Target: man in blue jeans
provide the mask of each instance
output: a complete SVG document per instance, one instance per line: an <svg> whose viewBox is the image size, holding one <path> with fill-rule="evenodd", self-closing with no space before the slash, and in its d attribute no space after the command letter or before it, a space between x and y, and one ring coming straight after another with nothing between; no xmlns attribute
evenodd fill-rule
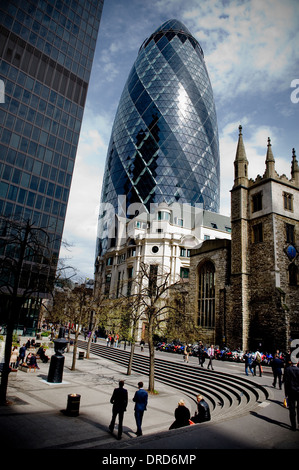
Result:
<svg viewBox="0 0 299 470"><path fill-rule="evenodd" d="M148 393L143 388L143 382L139 382L138 385L138 391L136 391L133 400L135 403L135 417L137 428L136 436L141 436L142 434L142 430L141 428L144 411L145 411L147 406L148 400Z"/></svg>

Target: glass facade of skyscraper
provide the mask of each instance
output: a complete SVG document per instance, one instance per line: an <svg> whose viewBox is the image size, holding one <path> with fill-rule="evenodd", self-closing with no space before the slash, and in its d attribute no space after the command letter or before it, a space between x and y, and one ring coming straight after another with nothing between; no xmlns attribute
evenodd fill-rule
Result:
<svg viewBox="0 0 299 470"><path fill-rule="evenodd" d="M41 228L47 233L49 242L47 248L48 258L33 257L23 265L19 292L22 296L25 288L34 293L34 298L43 297L49 286L49 280L53 280L59 253L82 119L104 0L1 0L0 5L0 195L0 231L1 241L0 254L2 263L0 271L1 293L15 282L15 274L6 265L11 244L7 244L6 227L10 221L29 224L41 234ZM25 310L21 323L34 327L36 307L32 316L32 305L36 301L28 298L24 306ZM1 297L0 320L5 322L6 296ZM38 294L32 287L33 283L39 286ZM48 263L49 269L42 270ZM26 317L31 324L22 320ZM18 258L17 250L14 259Z"/></svg>
<svg viewBox="0 0 299 470"><path fill-rule="evenodd" d="M0 76L3 93L0 105L0 213L4 216L22 220L28 220L36 226L46 228L53 238L53 253L58 258L80 129L104 0L1 0L0 5Z"/></svg>
<svg viewBox="0 0 299 470"><path fill-rule="evenodd" d="M201 46L182 23L176 20L169 20L159 27L141 46L124 88L114 122L108 152L102 190L101 209L108 203L118 211L118 196L123 195L126 199L126 208L135 203L142 203L150 212L150 204L165 202L169 204L175 202L193 205L202 204L204 209L215 212L219 211L220 193L220 164L217 121L212 89L207 71ZM100 213L97 251L98 255L107 248L105 209Z"/></svg>

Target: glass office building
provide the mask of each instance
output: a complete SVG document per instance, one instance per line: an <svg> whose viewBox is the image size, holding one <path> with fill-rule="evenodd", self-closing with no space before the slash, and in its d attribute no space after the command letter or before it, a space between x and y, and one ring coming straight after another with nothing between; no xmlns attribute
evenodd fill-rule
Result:
<svg viewBox="0 0 299 470"><path fill-rule="evenodd" d="M37 227L44 227L51 236L54 257L58 258L82 119L104 0L1 0L0 5L0 77L1 89L0 118L0 214L5 217L29 221Z"/></svg>
<svg viewBox="0 0 299 470"><path fill-rule="evenodd" d="M212 89L204 59L202 48L185 26L177 20L169 20L160 26L141 46L124 88L114 122L108 152L103 182L98 232L97 254L101 254L107 248L106 221L104 220L108 205L112 205L118 213L118 195L125 195L127 208L134 203L142 203L150 212L150 204L165 202L169 204L176 202L194 205L201 204L204 209L215 212L219 211L220 193L220 163L217 121Z"/></svg>

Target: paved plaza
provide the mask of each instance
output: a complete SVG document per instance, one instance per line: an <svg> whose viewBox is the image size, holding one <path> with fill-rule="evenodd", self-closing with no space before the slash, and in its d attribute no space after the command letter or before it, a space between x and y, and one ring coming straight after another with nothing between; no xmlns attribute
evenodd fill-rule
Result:
<svg viewBox="0 0 299 470"><path fill-rule="evenodd" d="M26 373L21 371L10 373L8 395L9 405L0 407L0 441L3 449L84 450L96 449L110 452L136 450L150 451L160 449L164 452L176 452L180 449L187 451L209 449L299 449L299 430L291 432L288 411L282 406L284 395L283 390L273 389L272 384L273 379L270 370L261 377L252 378L269 389L269 399L257 405L255 409L249 413L224 420L218 417L213 423L213 414L210 422L176 430L167 430L174 419L174 411L180 398L184 398L192 414L196 408L195 402L178 390L169 387L159 382L154 383L158 394L149 396L149 404L143 420L143 436L137 438L135 434L134 404L132 400L139 381L143 380L146 389L149 378L134 372L129 376L126 375L126 368L111 361L92 355L90 359L76 360L76 371L71 371L72 353L65 353L65 363L62 383L56 384L47 382L49 364L39 363L39 371ZM116 440L117 430L112 436L108 431L112 407L109 400L120 379L124 380L129 396L129 403L124 419L124 429L122 441ZM67 416L66 411L69 394L80 394L80 408L78 416ZM215 361L215 368L241 376L245 376L243 365ZM182 357L172 355L171 360L182 362ZM198 363L196 358L191 358L190 365L195 367ZM166 353L158 353L160 358Z"/></svg>

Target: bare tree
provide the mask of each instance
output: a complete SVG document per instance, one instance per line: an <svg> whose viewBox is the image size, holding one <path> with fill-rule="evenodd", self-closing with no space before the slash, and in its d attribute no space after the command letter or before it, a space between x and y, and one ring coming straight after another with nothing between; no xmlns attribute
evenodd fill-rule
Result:
<svg viewBox="0 0 299 470"><path fill-rule="evenodd" d="M138 329L138 325L141 314L138 308L138 296L130 294L133 289L134 281L137 287L137 280L129 279L127 287L125 281L122 282L122 287L115 292L111 293L112 298L108 298L107 293L98 294L100 298L100 305L102 302L105 306L104 311L104 317L102 317L102 326L105 326L106 331L112 332L113 334L118 333L121 339L121 340L128 341L131 345L129 361L127 369L127 375L130 375L132 370L132 365L135 347L136 335ZM127 295L123 295L125 291Z"/></svg>
<svg viewBox="0 0 299 470"><path fill-rule="evenodd" d="M123 295L118 292L119 298L111 300L113 307L110 312L107 321L107 325L114 329L116 324L123 337L131 342L131 347L129 361L127 371L127 375L131 375L132 364L133 360L138 329L141 321L145 323L147 339L149 347L150 367L148 390L152 393L154 392L154 355L155 350L154 339L155 334L167 333L177 335L180 327L180 333L186 332L186 336L191 340L191 333L195 328L194 324L191 318L187 313L186 303L187 291L184 280L180 279L174 283L170 284L170 272L159 272L159 265L149 265L141 262L137 275L133 279L129 278L130 288L126 289L124 285L122 291L128 295Z"/></svg>
<svg viewBox="0 0 299 470"><path fill-rule="evenodd" d="M90 311L91 315L90 322L90 334L88 340L86 354L86 358L89 359L90 355L90 350L92 339L94 335L97 328L102 326L102 328L106 326L109 315L111 311L111 300L106 296L99 291L96 297L93 292L92 304L90 306Z"/></svg>
<svg viewBox="0 0 299 470"><path fill-rule="evenodd" d="M57 258L53 258L53 253L51 249L53 240L50 240L47 230L37 227L29 221L17 221L2 217L0 221L0 291L2 303L2 312L6 319L7 326L7 330L5 350L5 359L2 373L0 391L0 404L6 403L10 359L14 326L18 321L22 307L28 299L40 299L49 293L53 287L53 283L55 276Z"/></svg>
<svg viewBox="0 0 299 470"><path fill-rule="evenodd" d="M134 299L134 310L138 311L139 318L145 321L147 329L150 365L148 391L154 393L154 373L155 369L154 360L155 351L154 338L154 333L161 331L162 326L165 328L166 321L173 313L178 311L178 306L174 303L170 301L170 290L177 286L181 285L181 279L170 285L170 272L160 273L158 265L148 265L141 262L136 281L139 287L137 293L133 295Z"/></svg>
<svg viewBox="0 0 299 470"><path fill-rule="evenodd" d="M70 323L74 325L74 331L75 333L73 351L73 358L71 368L71 370L75 370L76 362L76 358L78 343L78 339L82 326L88 325L89 320L94 307L94 302L93 293L92 289L86 287L85 284L81 284L74 287L75 288L69 289L64 291L64 306L64 313L65 317Z"/></svg>
<svg viewBox="0 0 299 470"><path fill-rule="evenodd" d="M130 353L129 360L127 368L127 375L131 375L133 359L135 350L135 346L139 322L142 315L142 310L139 309L139 295L130 295L130 296L122 298L122 307L121 311L122 313L121 318L122 332L122 336L131 343Z"/></svg>

